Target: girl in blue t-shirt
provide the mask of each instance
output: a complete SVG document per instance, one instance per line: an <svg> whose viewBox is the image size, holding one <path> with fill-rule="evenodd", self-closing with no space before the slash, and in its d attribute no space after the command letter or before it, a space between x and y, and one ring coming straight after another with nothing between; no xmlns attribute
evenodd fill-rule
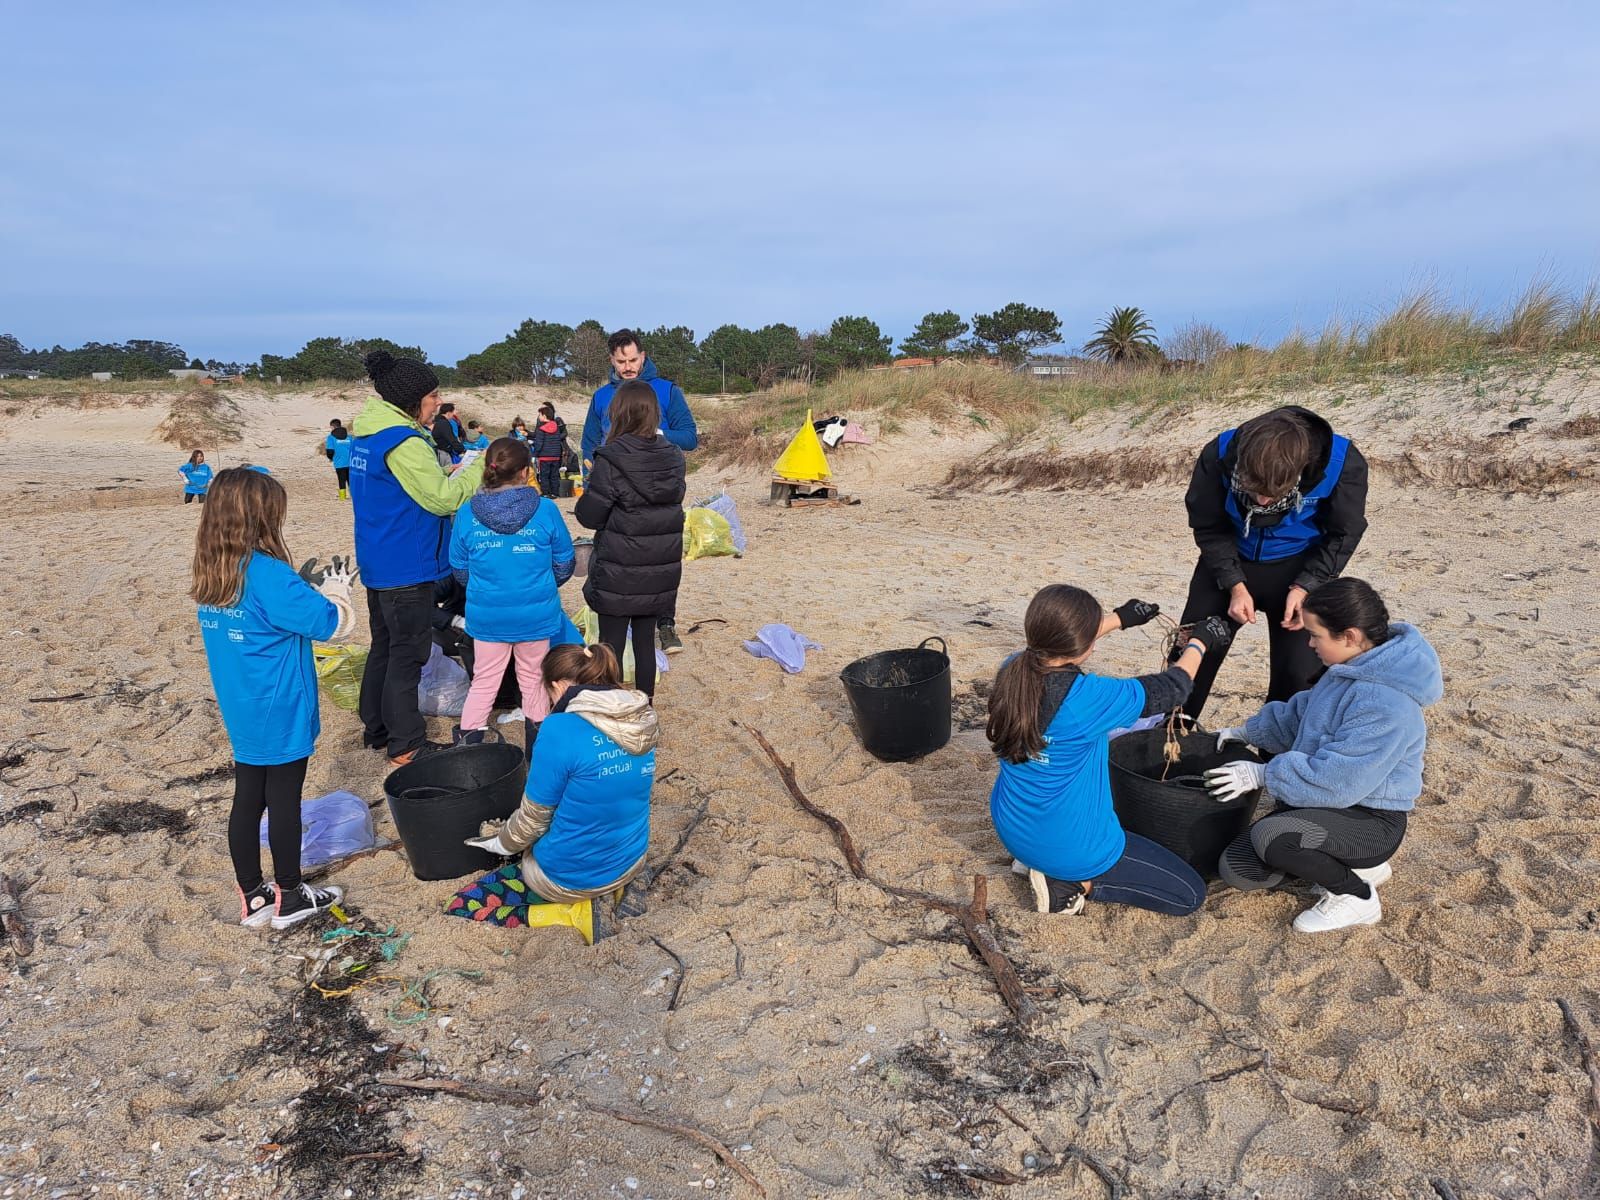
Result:
<svg viewBox="0 0 1600 1200"><path fill-rule="evenodd" d="M184 479L183 503L187 504L197 501L203 506L213 473L212 468L206 464L203 452L198 449L192 452L188 462L179 468L178 472Z"/></svg>
<svg viewBox="0 0 1600 1200"><path fill-rule="evenodd" d="M326 910L342 896L340 888L319 888L301 880L301 790L320 727L311 640L342 641L355 626L350 592L355 573L335 558L331 569L317 572L315 558L295 572L281 535L288 501L282 485L268 475L243 467L218 472L198 528L190 596L199 604L198 617L212 683L235 760L234 798L228 826L228 844L241 902L241 925L282 929ZM259 825L265 809L276 884L263 880L259 849Z"/></svg>
<svg viewBox="0 0 1600 1200"><path fill-rule="evenodd" d="M325 441L324 453L331 462L336 474L338 499L349 500L349 489L350 463L353 447L353 442L346 427L336 421L333 425Z"/></svg>
<svg viewBox="0 0 1600 1200"><path fill-rule="evenodd" d="M624 687L620 667L612 650L603 643L592 646L561 644L548 651L543 668L551 710L535 748L521 805L493 835L467 840L469 844L502 856L518 856L517 873L527 893L553 904L593 899L591 942L614 931L612 916L643 913L642 886L626 887L643 869L649 841L650 797L656 769L657 715L645 693ZM623 888L615 908L601 899Z"/></svg>
<svg viewBox="0 0 1600 1200"><path fill-rule="evenodd" d="M528 445L508 438L494 440L486 454L481 490L455 514L448 552L454 577L466 586L465 631L473 640L473 672L456 740L466 743L482 742L507 667L513 663L522 697L527 746L531 747L548 709L540 666L551 643L569 627L557 589L574 574L575 550L564 520L556 506L528 484L531 461Z"/></svg>
<svg viewBox="0 0 1600 1200"><path fill-rule="evenodd" d="M1133 599L1106 615L1094 597L1080 588L1057 583L1036 593L1025 615L1026 648L1002 664L990 696L987 735L1001 762L989 802L998 837L1027 873L1039 913L1082 913L1086 899L1127 904L1173 915L1192 914L1205 898L1205 883L1189 865L1159 844L1122 830L1113 808L1109 783L1108 734L1145 716L1170 711L1182 703L1207 652L1228 645L1233 628L1220 617L1199 625L1172 665L1163 672L1127 680L1090 674L1081 670L1099 638L1110 631L1145 624L1157 614L1158 606Z"/></svg>

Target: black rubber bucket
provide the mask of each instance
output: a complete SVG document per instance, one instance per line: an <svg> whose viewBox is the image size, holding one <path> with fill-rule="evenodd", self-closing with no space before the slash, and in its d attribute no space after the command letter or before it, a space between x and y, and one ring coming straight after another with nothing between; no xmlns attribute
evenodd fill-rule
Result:
<svg viewBox="0 0 1600 1200"><path fill-rule="evenodd" d="M950 661L943 638L928 638L916 648L886 651L859 659L844 668L840 677L845 686L862 746L881 761L903 761L918 758L944 746L951 737L952 709ZM938 642L939 650L929 648L929 642Z"/></svg>
<svg viewBox="0 0 1600 1200"><path fill-rule="evenodd" d="M527 772L522 748L505 742L456 747L399 768L387 777L383 786L395 824L416 879L444 880L493 870L502 861L489 853L462 844L466 838L478 836L481 821L507 819L520 804Z"/></svg>
<svg viewBox="0 0 1600 1200"><path fill-rule="evenodd" d="M1180 758L1168 768L1165 759L1166 731L1162 727L1123 735L1110 741L1110 778L1113 804L1124 829L1150 839L1176 854L1207 879L1216 878L1219 859L1225 847L1250 825L1261 793L1256 790L1228 802L1218 802L1204 790L1203 773L1212 768L1243 759L1261 761L1250 749L1233 742L1219 753L1212 733L1192 732L1179 736Z"/></svg>

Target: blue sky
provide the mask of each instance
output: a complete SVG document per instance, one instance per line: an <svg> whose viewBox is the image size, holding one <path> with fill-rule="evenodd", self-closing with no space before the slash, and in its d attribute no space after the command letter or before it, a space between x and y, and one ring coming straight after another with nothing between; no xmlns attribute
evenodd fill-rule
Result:
<svg viewBox="0 0 1600 1200"><path fill-rule="evenodd" d="M1113 304L1142 305L1163 332L1194 316L1247 341L1365 314L1430 281L1460 298L1493 308L1541 271L1577 287L1600 270L1600 8L1578 3L1037 4L1024 2L743 4L43 4L0 0L7 50L0 88L0 326L30 346L162 337L206 358L291 352L313 335L387 336L449 362L503 336L525 317L709 330L725 322L823 327L837 314L868 314L898 337L928 310L986 311L1015 299L1055 309L1073 346Z"/></svg>

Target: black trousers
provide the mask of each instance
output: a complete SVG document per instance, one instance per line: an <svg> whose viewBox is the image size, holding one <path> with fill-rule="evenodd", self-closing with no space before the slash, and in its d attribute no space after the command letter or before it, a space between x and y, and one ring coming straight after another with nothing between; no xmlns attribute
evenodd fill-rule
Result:
<svg viewBox="0 0 1600 1200"><path fill-rule="evenodd" d="M560 461L541 461L537 462L537 483L541 494L553 500L560 498Z"/></svg>
<svg viewBox="0 0 1600 1200"><path fill-rule="evenodd" d="M425 739L426 725L418 705L417 694L421 671L431 652L435 583L429 582L402 587L367 591L371 644L363 675L358 710L364 726L364 742L373 748L384 747L392 758L420 746Z"/></svg>
<svg viewBox="0 0 1600 1200"><path fill-rule="evenodd" d="M205 493L191 493L185 492L183 501L186 505L192 502L197 501L203 505L205 501Z"/></svg>
<svg viewBox="0 0 1600 1200"><path fill-rule="evenodd" d="M263 810L268 814L268 838L273 860L275 880L282 891L298 887L301 881L301 800L308 759L303 758L287 763L265 766L235 763L235 792L228 824L228 846L237 883L246 893L261 885L262 875L259 846L259 827Z"/></svg>
<svg viewBox="0 0 1600 1200"><path fill-rule="evenodd" d="M657 618L652 616L613 616L599 614L599 638L612 649L621 663L627 637L631 627L636 666L635 687L653 698L656 676L655 658Z"/></svg>
<svg viewBox="0 0 1600 1200"><path fill-rule="evenodd" d="M1246 585L1254 599L1258 623L1266 622L1270 657L1267 701L1285 700L1308 687L1321 668L1304 630L1285 630L1281 625L1287 594L1305 559L1298 555L1272 562L1242 562ZM1213 575L1202 562L1196 566L1181 619L1184 625L1215 615L1226 616L1231 599L1230 592L1217 588ZM1183 710L1190 716L1198 719L1228 650L1206 654Z"/></svg>
<svg viewBox="0 0 1600 1200"><path fill-rule="evenodd" d="M334 467L339 489L342 490L347 488L349 483L349 476L350 468L346 467Z"/></svg>
<svg viewBox="0 0 1600 1200"><path fill-rule="evenodd" d="M1353 869L1370 868L1390 859L1403 841L1408 821L1408 813L1357 806L1335 809L1286 807L1281 805L1228 845L1218 866L1221 879L1242 891L1278 887L1291 877L1319 884L1331 892L1367 897L1371 887L1353 873Z"/></svg>

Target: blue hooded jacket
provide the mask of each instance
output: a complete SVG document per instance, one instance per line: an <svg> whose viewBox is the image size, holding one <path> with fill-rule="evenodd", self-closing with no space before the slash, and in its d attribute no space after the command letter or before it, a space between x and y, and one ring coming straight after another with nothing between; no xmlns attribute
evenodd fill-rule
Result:
<svg viewBox="0 0 1600 1200"><path fill-rule="evenodd" d="M1269 703L1242 727L1248 742L1275 756L1265 767L1265 787L1274 799L1293 807L1344 808L1358 806L1408 812L1421 792L1426 730L1423 709L1443 697L1442 671L1435 651L1414 626L1394 622L1389 640L1344 663L1330 667L1312 687L1284 701Z"/></svg>
<svg viewBox="0 0 1600 1200"><path fill-rule="evenodd" d="M456 513L449 548L450 565L457 578L467 584L465 618L467 634L477 640L507 644L560 638L567 626L557 589L572 574L576 552L558 507L529 486L501 491L480 492Z"/></svg>
<svg viewBox="0 0 1600 1200"><path fill-rule="evenodd" d="M698 447L698 430L682 389L675 383L660 376L654 362L647 355L638 378L650 384L655 391L661 410L661 430L666 439L687 453ZM595 450L605 441L610 429L609 408L617 388L623 381L613 368L608 384L595 391L586 417L581 443L583 463L593 463Z"/></svg>

